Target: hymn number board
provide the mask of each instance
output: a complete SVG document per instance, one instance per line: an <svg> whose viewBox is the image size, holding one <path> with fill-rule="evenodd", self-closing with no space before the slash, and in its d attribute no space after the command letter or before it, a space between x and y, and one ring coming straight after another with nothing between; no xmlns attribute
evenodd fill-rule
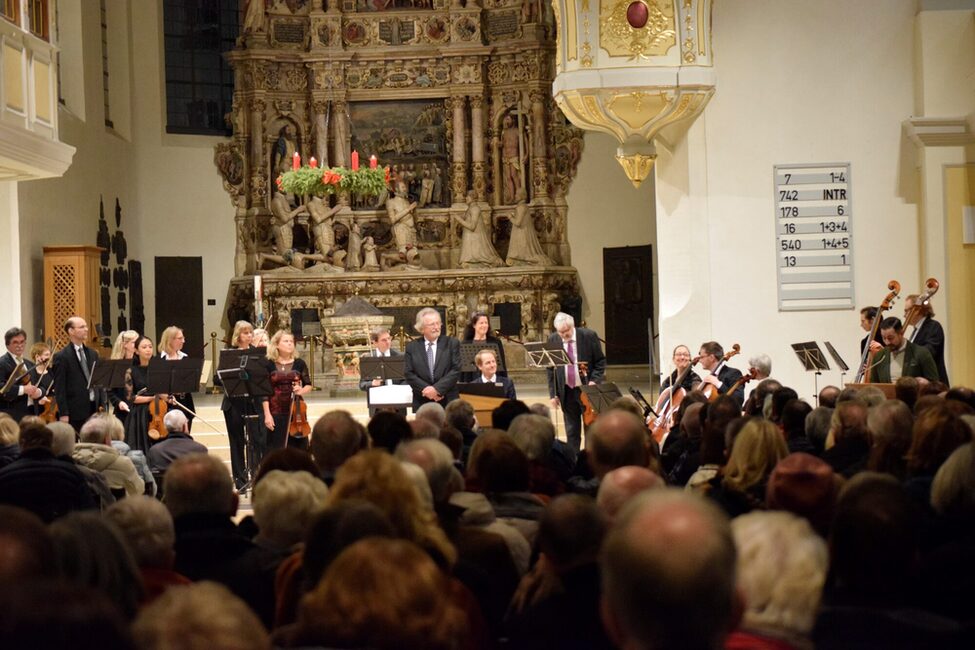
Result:
<svg viewBox="0 0 975 650"><path fill-rule="evenodd" d="M850 163L840 164L774 165L776 248L779 311L831 309L849 309L854 307L854 294L852 264L853 236Z"/></svg>

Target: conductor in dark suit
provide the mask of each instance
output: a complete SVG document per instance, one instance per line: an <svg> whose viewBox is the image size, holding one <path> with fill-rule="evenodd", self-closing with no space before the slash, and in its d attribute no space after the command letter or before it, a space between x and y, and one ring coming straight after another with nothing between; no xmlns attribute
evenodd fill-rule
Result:
<svg viewBox="0 0 975 650"><path fill-rule="evenodd" d="M64 329L69 339L69 343L54 355L53 377L55 396L58 406L61 421L69 423L78 431L95 410L96 406L93 396L93 391L89 390L89 379L98 355L84 344L88 337L88 325L84 319L74 315L65 322Z"/></svg>
<svg viewBox="0 0 975 650"><path fill-rule="evenodd" d="M392 338L389 330L385 327L377 328L370 332L370 339L374 349L362 355L362 357L398 357L402 355L391 348L391 344ZM360 390L367 391L372 387L378 387L384 383L381 379L365 377L360 379L359 386ZM404 383L400 380L387 380L386 383L390 385Z"/></svg>
<svg viewBox="0 0 975 650"><path fill-rule="evenodd" d="M911 343L927 348L934 360L937 368L939 380L950 387L944 358L945 336L943 327L939 322L933 319L934 315L933 309L929 303L915 304L918 296L912 295L905 298L905 314L911 312L914 307L913 316L909 322L905 322L904 326L913 325L914 329L908 339Z"/></svg>
<svg viewBox="0 0 975 650"><path fill-rule="evenodd" d="M709 375L704 378L698 388L705 390L705 384L710 384L717 390L719 395L727 393L731 388L743 375L740 371L727 365L723 358L725 353L722 346L714 341L709 341L702 344L699 351L699 362L704 369L710 371ZM744 384L737 387L731 395L736 401L740 409L744 405Z"/></svg>
<svg viewBox="0 0 975 650"><path fill-rule="evenodd" d="M548 344L561 344L570 362L569 366L547 369L550 396L553 407L561 407L565 418L565 427L569 446L576 452L580 452L582 436L582 418L583 408L580 398L583 379L579 364L585 362L588 367L588 373L585 379L589 385L601 383L605 375L606 360L597 333L587 328L576 327L572 316L559 311L552 322L557 332L549 336Z"/></svg>
<svg viewBox="0 0 975 650"><path fill-rule="evenodd" d="M26 345L26 333L21 327L14 327L5 332L4 339L7 352L0 357L0 388L14 373L18 365L23 362L25 370L29 372L35 366L31 360L24 358L24 353ZM15 383L0 397L0 412L8 413L16 422L29 413L29 405L28 398L36 400L41 398L43 394L41 390L30 383L25 384Z"/></svg>
<svg viewBox="0 0 975 650"><path fill-rule="evenodd" d="M432 308L423 308L417 314L414 328L423 336L408 343L405 352L405 378L413 389L413 407L414 413L422 404L433 401L438 402L444 407L451 401L458 398L457 382L460 376L460 348L458 339L441 334L442 324L439 312Z"/></svg>
<svg viewBox="0 0 975 650"><path fill-rule="evenodd" d="M479 371L478 376L474 383L486 383L501 386L504 390L505 399L513 400L517 400L514 384L510 378L498 374L498 361L496 353L491 349L482 349L475 356L475 364Z"/></svg>

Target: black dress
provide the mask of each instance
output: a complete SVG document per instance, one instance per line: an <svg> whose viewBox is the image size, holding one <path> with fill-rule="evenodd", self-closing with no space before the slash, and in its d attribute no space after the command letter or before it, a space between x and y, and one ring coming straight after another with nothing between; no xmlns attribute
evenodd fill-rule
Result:
<svg viewBox="0 0 975 650"><path fill-rule="evenodd" d="M125 441L132 449L147 452L151 444L148 434L149 412L149 403L134 404L135 396L142 390L147 387L147 374L148 368L138 365L133 365L131 372L131 396L127 399L131 409L125 421Z"/></svg>
<svg viewBox="0 0 975 650"><path fill-rule="evenodd" d="M267 365L271 384L274 392L269 399L269 409L275 424L274 430L268 432L267 450L279 449L289 445L303 449L308 449L308 437L289 437L288 432L292 401L292 387L295 382L300 382L303 387L311 384L308 368L304 361L299 358L295 358L291 367L280 370L276 362L269 360Z"/></svg>

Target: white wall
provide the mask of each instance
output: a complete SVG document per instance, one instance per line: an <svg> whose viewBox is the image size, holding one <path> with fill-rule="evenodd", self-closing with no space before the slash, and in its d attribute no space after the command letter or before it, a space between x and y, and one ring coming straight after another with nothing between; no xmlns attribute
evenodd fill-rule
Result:
<svg viewBox="0 0 975 650"><path fill-rule="evenodd" d="M708 302L707 323L689 322L678 315L661 323L662 350L684 341L695 349L700 341L683 339L690 325L698 337L713 338L728 348L734 341L742 344L742 358L732 364L745 369L749 355L764 351L773 358L773 375L810 396L814 380L801 369L789 343L830 340L852 366L863 332L859 330L857 310L778 312L777 298L772 166L778 163L850 162L852 166L855 301L858 306L880 303L890 278L901 279L905 294L913 291L918 276L917 209L898 196L898 167L902 137L901 124L913 109L913 0L874 0L851 3L841 0L806 3L748 0L728 0L715 4L713 33L718 89L697 129L703 129L703 144L692 148L682 173L660 167L664 175L692 177L702 169L707 181L692 186L692 192L707 192L701 208L707 215L707 233L690 231L687 236L704 243L689 250L708 276L690 300ZM669 291L666 260L661 258L661 292ZM839 374L827 373L819 384L839 382ZM658 213L669 212L658 203ZM899 303L891 313L902 312Z"/></svg>

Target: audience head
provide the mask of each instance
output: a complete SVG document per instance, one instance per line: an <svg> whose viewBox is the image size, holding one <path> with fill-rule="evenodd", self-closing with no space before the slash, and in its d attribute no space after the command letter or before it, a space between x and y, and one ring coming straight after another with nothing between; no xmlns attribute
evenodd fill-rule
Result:
<svg viewBox="0 0 975 650"><path fill-rule="evenodd" d="M365 647L381 650L405 648L424 648L430 650L448 650L464 645L460 642L465 636L466 618L449 596L450 590L446 577L423 550L408 541L378 538L360 540L347 548L331 563L320 583L303 600L297 626L296 636L298 644L348 648Z"/></svg>
<svg viewBox="0 0 975 650"><path fill-rule="evenodd" d="M782 388L782 384L778 380L767 378L759 381L755 388L751 400L751 408L748 414L753 416L764 417L764 408L768 397L778 390Z"/></svg>
<svg viewBox="0 0 975 650"><path fill-rule="evenodd" d="M919 416L924 411L930 408L941 405L944 401L936 395L920 395L914 405L913 412L915 416Z"/></svg>
<svg viewBox="0 0 975 650"><path fill-rule="evenodd" d="M601 551L603 619L612 640L620 647L640 647L667 650L674 648L714 648L722 646L726 634L735 627L736 596L735 592L736 552L727 518L712 504L698 496L674 489L659 489L638 495L625 508L607 536Z"/></svg>
<svg viewBox="0 0 975 650"><path fill-rule="evenodd" d="M171 587L152 603L142 610L131 628L140 650L260 650L269 650L271 646L267 632L255 613L237 596L224 586L214 582L205 581L189 585Z"/></svg>
<svg viewBox="0 0 975 650"><path fill-rule="evenodd" d="M412 430L408 421L401 414L385 411L378 411L371 419L368 424L368 433L374 448L393 453L400 443L412 439Z"/></svg>
<svg viewBox="0 0 975 650"><path fill-rule="evenodd" d="M610 410L600 415L587 436L587 448L590 452L594 474L600 478L613 469L629 465L647 466L649 461L649 435L642 420L631 413L619 410Z"/></svg>
<svg viewBox="0 0 975 650"><path fill-rule="evenodd" d="M325 508L325 503L328 492L326 485L317 477L304 471L290 472L279 470L271 470L253 489L253 506L254 518L259 530L259 537L279 548L290 548L302 541L310 523L317 513Z"/></svg>
<svg viewBox="0 0 975 650"><path fill-rule="evenodd" d="M621 410L629 412L643 419L643 409L637 401L632 395L623 395L611 402L609 409L616 410Z"/></svg>
<svg viewBox="0 0 975 650"><path fill-rule="evenodd" d="M550 420L551 418L551 410L549 406L540 402L530 404L529 408L531 413L542 416Z"/></svg>
<svg viewBox="0 0 975 650"><path fill-rule="evenodd" d="M636 495L646 490L665 486L664 480L657 474L645 467L633 466L625 466L613 470L605 474L599 485L596 503L610 520L614 519L627 503Z"/></svg>
<svg viewBox="0 0 975 650"><path fill-rule="evenodd" d="M117 420L114 415L106 414L96 414L89 418L82 426L79 432L79 439L81 443L110 445L112 424L108 419Z"/></svg>
<svg viewBox="0 0 975 650"><path fill-rule="evenodd" d="M803 517L808 520L815 530L826 538L843 478L834 473L829 464L819 458L806 453L796 452L788 455L778 463L770 476L766 490L766 505L771 510L784 510Z"/></svg>
<svg viewBox="0 0 975 650"><path fill-rule="evenodd" d="M948 390L945 396L945 400L958 401L966 404L975 410L975 392L971 388L960 386L956 386Z"/></svg>
<svg viewBox="0 0 975 650"><path fill-rule="evenodd" d="M833 408L840 403L857 399L859 391L858 389L851 386L848 386L841 390L835 401Z"/></svg>
<svg viewBox="0 0 975 650"><path fill-rule="evenodd" d="M898 399L884 401L868 411L867 424L871 440L871 448L867 469L878 472L888 473L902 480L906 477L906 456L911 444L914 419L908 406Z"/></svg>
<svg viewBox="0 0 975 650"><path fill-rule="evenodd" d="M781 414L780 423L787 438L790 437L805 437L805 424L806 418L813 408L805 402L797 399L787 401L783 408Z"/></svg>
<svg viewBox="0 0 975 650"><path fill-rule="evenodd" d="M883 403L887 400L886 395L880 388L872 385L862 387L858 394L859 399L865 403L869 409Z"/></svg>
<svg viewBox="0 0 975 650"><path fill-rule="evenodd" d="M913 440L907 455L907 472L912 475L934 475L943 462L949 457L954 450L972 439L972 432L967 425L943 403L924 410L918 416L913 427Z"/></svg>
<svg viewBox="0 0 975 650"><path fill-rule="evenodd" d="M438 440L447 446L456 461L458 461L462 458L464 445L464 440L461 431L452 426L448 425L441 429Z"/></svg>
<svg viewBox="0 0 975 650"><path fill-rule="evenodd" d="M441 428L436 423L429 419L418 417L411 421L410 424L412 435L412 439L435 439L439 438Z"/></svg>
<svg viewBox="0 0 975 650"><path fill-rule="evenodd" d="M309 447L315 463L321 473L333 472L349 458L368 446L368 435L364 426L360 423L347 411L335 410L325 414L316 421L313 427Z"/></svg>
<svg viewBox="0 0 975 650"><path fill-rule="evenodd" d="M135 496L122 499L111 505L104 513L105 518L113 523L122 536L133 555L133 559L139 567L147 567L171 569L174 559L175 532L172 517L166 506L156 499L148 496Z"/></svg>
<svg viewBox="0 0 975 650"><path fill-rule="evenodd" d="M398 446L395 456L399 459L418 467L423 471L435 504L446 503L453 491L454 483L454 457L450 450L440 441L431 439L409 441Z"/></svg>
<svg viewBox="0 0 975 650"><path fill-rule="evenodd" d="M751 357L748 360L749 369L754 369L756 372L756 378L760 380L770 377L772 365L771 357L764 353L760 353Z"/></svg>
<svg viewBox="0 0 975 650"><path fill-rule="evenodd" d="M736 400L730 396L726 395L720 395L713 402L709 403L704 411L704 429L714 429L719 432L724 433L731 422L741 418L741 410Z"/></svg>
<svg viewBox="0 0 975 650"><path fill-rule="evenodd" d="M821 454L824 449L826 440L828 436L834 409L830 407L818 406L811 411L807 416L805 422L805 429L806 437L812 445L816 454Z"/></svg>
<svg viewBox="0 0 975 650"><path fill-rule="evenodd" d="M519 400L505 400L492 411L492 427L506 432L510 424L515 418L521 415L530 413L530 411L525 403Z"/></svg>
<svg viewBox="0 0 975 650"><path fill-rule="evenodd" d="M895 398L906 404L909 409L913 408L919 396L919 383L916 377L904 376L896 380L895 385Z"/></svg>
<svg viewBox="0 0 975 650"><path fill-rule="evenodd" d="M798 399L798 395L796 391L789 387L782 387L772 392L771 410L769 416L770 420L778 424L781 418L782 411L786 403L794 399Z"/></svg>
<svg viewBox="0 0 975 650"><path fill-rule="evenodd" d="M475 414L473 406L468 402L462 399L457 399L450 402L447 406L445 410L446 423L454 427L462 432L473 430L475 423Z"/></svg>
<svg viewBox="0 0 975 650"><path fill-rule="evenodd" d="M174 408L167 411L163 421L167 432L172 433L188 433L188 420L184 412Z"/></svg>
<svg viewBox="0 0 975 650"><path fill-rule="evenodd" d="M442 405L436 402L427 402L419 407L415 413L415 419L420 420L427 420L435 425L438 430L444 426L446 419L445 409Z"/></svg>
<svg viewBox="0 0 975 650"><path fill-rule="evenodd" d="M293 447L285 447L267 452L264 456L254 475L254 486L260 483L269 472L276 470L287 472L302 472L318 477L318 470L309 452Z"/></svg>
<svg viewBox="0 0 975 650"><path fill-rule="evenodd" d="M778 462L789 453L783 437L775 425L766 420L752 418L741 430L734 442L724 473L723 486L738 492L745 492L764 483Z"/></svg>
<svg viewBox="0 0 975 650"><path fill-rule="evenodd" d="M818 406L820 407L835 408L836 403L840 393L839 387L831 385L828 385L821 389L818 396Z"/></svg>
<svg viewBox="0 0 975 650"><path fill-rule="evenodd" d="M23 509L6 505L0 505L0 585L21 585L26 582L55 576L57 571L53 542L45 525L36 515Z"/></svg>
<svg viewBox="0 0 975 650"><path fill-rule="evenodd" d="M105 594L114 602L125 617L130 620L135 616L143 593L141 578L133 555L122 535L112 522L98 514L89 512L70 513L50 524L49 529L53 542L59 574L68 581L79 586L93 588Z"/></svg>
<svg viewBox="0 0 975 650"><path fill-rule="evenodd" d="M608 527L608 519L604 512L599 509L592 498L581 495L562 495L554 499L545 510L540 518L537 542L538 547L555 569L561 573L585 564L596 563L599 550Z"/></svg>
<svg viewBox="0 0 975 650"><path fill-rule="evenodd" d="M826 578L828 554L824 540L815 533L806 520L786 512L766 512L756 511L736 518L730 523L737 551L738 565L737 584L746 604L741 627L778 638L807 637L812 631Z"/></svg>
<svg viewBox="0 0 975 650"><path fill-rule="evenodd" d="M700 439L703 435L704 422L706 414L707 402L695 402L686 407L680 420L680 428L688 439Z"/></svg>
<svg viewBox="0 0 975 650"><path fill-rule="evenodd" d="M46 426L52 433L52 451L56 457L66 457L71 456L75 448L76 442L76 432L72 426L65 422L55 421Z"/></svg>
<svg viewBox="0 0 975 650"><path fill-rule="evenodd" d="M0 413L0 446L15 445L18 443L20 430L18 423L6 413Z"/></svg>
<svg viewBox="0 0 975 650"><path fill-rule="evenodd" d="M375 505L365 500L349 499L349 500L330 506L318 514L309 527L305 540L302 566L305 590L309 591L317 585L328 567L338 554L356 541L369 537L380 537L393 538L397 536L397 532L387 516Z"/></svg>
<svg viewBox="0 0 975 650"><path fill-rule="evenodd" d="M937 513L960 520L972 521L975 516L975 443L969 442L957 448L941 466L936 473L931 490L931 505Z"/></svg>
<svg viewBox="0 0 975 650"><path fill-rule="evenodd" d="M236 512L238 501L230 474L222 461L205 453L191 453L178 458L169 466L164 479L164 501L174 519L190 514L203 514L233 516Z"/></svg>
<svg viewBox="0 0 975 650"><path fill-rule="evenodd" d="M472 452L470 460L471 467L483 490L488 493L523 492L529 490L530 476L529 460L526 455L506 433L499 431L489 431L480 435L477 442L477 453Z"/></svg>
<svg viewBox="0 0 975 650"><path fill-rule="evenodd" d="M526 455L530 461L542 461L550 455L555 439L555 428L550 419L534 414L525 414L515 417L509 426L508 433L514 441Z"/></svg>
<svg viewBox="0 0 975 650"><path fill-rule="evenodd" d="M834 410L831 421L830 433L835 444L848 443L859 441L866 442L870 439L867 427L867 419L868 409L864 402L858 399L840 402Z"/></svg>
<svg viewBox="0 0 975 650"><path fill-rule="evenodd" d="M40 425L29 425L21 428L19 435L19 443L22 453L34 449L42 449L51 450L53 443L53 433L48 427Z"/></svg>

